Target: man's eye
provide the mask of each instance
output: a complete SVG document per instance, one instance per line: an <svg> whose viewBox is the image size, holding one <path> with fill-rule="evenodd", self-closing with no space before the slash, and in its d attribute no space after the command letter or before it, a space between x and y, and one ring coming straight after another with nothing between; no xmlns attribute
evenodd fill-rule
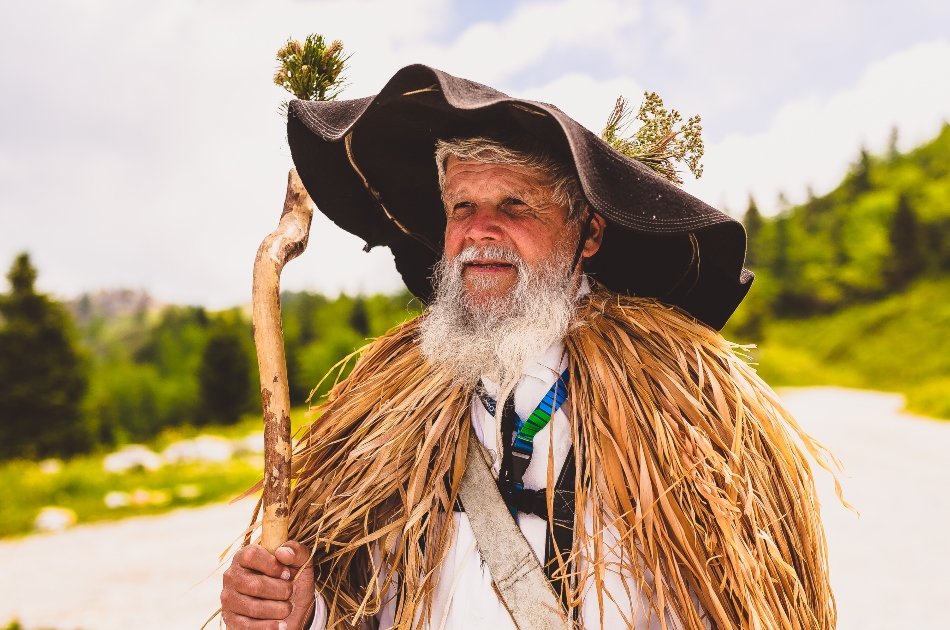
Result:
<svg viewBox="0 0 950 630"><path fill-rule="evenodd" d="M474 207L474 204L470 202L458 202L453 205L449 212L449 217L456 218L465 216L471 213Z"/></svg>
<svg viewBox="0 0 950 630"><path fill-rule="evenodd" d="M527 216L533 213L532 208L525 202L518 198L512 197L507 199L502 203L501 207L504 212L510 216L517 217Z"/></svg>

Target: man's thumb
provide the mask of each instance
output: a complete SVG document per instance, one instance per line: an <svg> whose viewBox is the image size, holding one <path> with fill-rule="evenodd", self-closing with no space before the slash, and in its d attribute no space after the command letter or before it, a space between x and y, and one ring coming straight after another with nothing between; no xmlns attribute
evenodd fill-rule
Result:
<svg viewBox="0 0 950 630"><path fill-rule="evenodd" d="M305 546L296 541L287 541L275 551L275 557L283 564L290 567L299 568L310 561L310 552Z"/></svg>

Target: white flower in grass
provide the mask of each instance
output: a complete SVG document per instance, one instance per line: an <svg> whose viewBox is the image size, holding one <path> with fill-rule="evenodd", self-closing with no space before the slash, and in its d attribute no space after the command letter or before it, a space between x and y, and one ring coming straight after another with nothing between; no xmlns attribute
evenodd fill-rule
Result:
<svg viewBox="0 0 950 630"><path fill-rule="evenodd" d="M199 462L225 462L231 458L235 449L230 440L218 436L202 435L192 440L184 440L171 444L163 451L162 455L166 461L178 463Z"/></svg>
<svg viewBox="0 0 950 630"><path fill-rule="evenodd" d="M77 523L77 515L72 509L55 506L46 506L41 509L34 522L34 528L39 531L44 532L60 532Z"/></svg>
<svg viewBox="0 0 950 630"><path fill-rule="evenodd" d="M38 463L38 467L41 472L48 475L55 475L62 471L63 465L62 459L54 458L50 458L42 460Z"/></svg>
<svg viewBox="0 0 950 630"><path fill-rule="evenodd" d="M103 467L106 472L121 473L138 468L151 471L159 469L165 463L159 455L143 445L132 444L106 456L103 461Z"/></svg>
<svg viewBox="0 0 950 630"><path fill-rule="evenodd" d="M110 509L116 509L127 506L132 502L129 493L121 491L109 491L104 497L104 504Z"/></svg>

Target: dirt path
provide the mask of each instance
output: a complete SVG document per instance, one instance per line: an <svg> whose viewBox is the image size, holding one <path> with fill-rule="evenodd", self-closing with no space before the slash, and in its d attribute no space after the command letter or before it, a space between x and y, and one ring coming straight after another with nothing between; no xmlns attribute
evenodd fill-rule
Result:
<svg viewBox="0 0 950 630"><path fill-rule="evenodd" d="M947 621L950 590L950 424L900 413L902 396L833 388L811 388L785 392L784 399L804 428L835 452L845 465L844 496L860 511L860 517L840 507L828 475L817 474L829 544L831 574L839 606L839 630L858 630L950 627Z"/></svg>
<svg viewBox="0 0 950 630"><path fill-rule="evenodd" d="M217 557L246 526L253 507L252 500L237 504L178 510L165 515L133 518L119 522L80 526L60 534L34 536L10 542L0 542L0 628L15 616L27 630L49 629L54 630L158 630L197 629L215 609L221 586Z"/></svg>
<svg viewBox="0 0 950 630"><path fill-rule="evenodd" d="M950 560L950 463L950 425L901 414L899 396L830 388L786 391L785 400L804 427L837 453L846 466L845 493L861 512L860 518L838 505L828 475L818 474L830 547L832 577L839 601L841 630L942 627L950 595L947 565ZM52 628L57 630L194 629L216 608L220 582L216 556L245 525L252 505L244 504L178 511L162 516L131 519L117 523L76 527L68 532L0 543L0 628L16 616L27 629Z"/></svg>

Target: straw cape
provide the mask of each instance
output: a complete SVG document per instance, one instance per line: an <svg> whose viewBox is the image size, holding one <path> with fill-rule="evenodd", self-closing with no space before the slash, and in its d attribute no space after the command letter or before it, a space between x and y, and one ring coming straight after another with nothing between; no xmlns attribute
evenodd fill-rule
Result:
<svg viewBox="0 0 950 630"><path fill-rule="evenodd" d="M423 300L431 296L430 268L440 255L444 220L433 160L434 139L470 135L532 134L548 142L553 153L574 164L588 201L609 221L604 244L588 270L595 279L592 291L581 299L565 339L569 368L567 408L576 458L576 506L593 506L588 518L579 510L569 562L554 554L569 609L582 606L582 588L594 585L586 596L605 601L603 574L619 568L605 566L605 545L610 544L661 619L670 610L683 628L826 629L835 626L836 612L828 577L826 548L808 455L827 468L831 457L797 426L768 386L715 329L721 327L748 290L752 275L742 268L745 238L741 225L618 154L553 106L510 98L494 90L420 65L402 69L376 97L333 103L290 103L288 135L297 170L321 211L371 245L389 245L408 287ZM396 628L410 628L428 615L440 566L454 538L453 510L465 464L473 390L426 362L418 346L421 316L390 331L350 357L355 363L349 376L336 384L298 440L294 454L290 536L312 548L317 588L328 604L328 627L359 627L397 593Z"/></svg>
<svg viewBox="0 0 950 630"><path fill-rule="evenodd" d="M827 456L783 409L775 394L714 330L653 299L623 297L597 286L582 302L565 342L569 355L569 397L577 457L576 505L595 505L590 528L577 518L572 558L588 548L586 570L577 583L592 581L596 589L586 597L602 597L602 572L618 569L602 565L606 531L613 527L627 568L658 610L667 606L687 628L717 628L823 629L835 626L835 607L827 575L826 548L811 474L801 446L821 462ZM381 608L391 584L398 590L397 628L409 628L418 615L427 616L438 568L453 537L452 512L465 462L472 392L426 364L418 349L418 317L366 346L348 379L337 384L300 440L295 453L291 537L313 548L318 587L329 607L329 627L352 627ZM562 571L572 608L582 605L579 591ZM707 616L701 618L691 597L695 596Z"/></svg>

